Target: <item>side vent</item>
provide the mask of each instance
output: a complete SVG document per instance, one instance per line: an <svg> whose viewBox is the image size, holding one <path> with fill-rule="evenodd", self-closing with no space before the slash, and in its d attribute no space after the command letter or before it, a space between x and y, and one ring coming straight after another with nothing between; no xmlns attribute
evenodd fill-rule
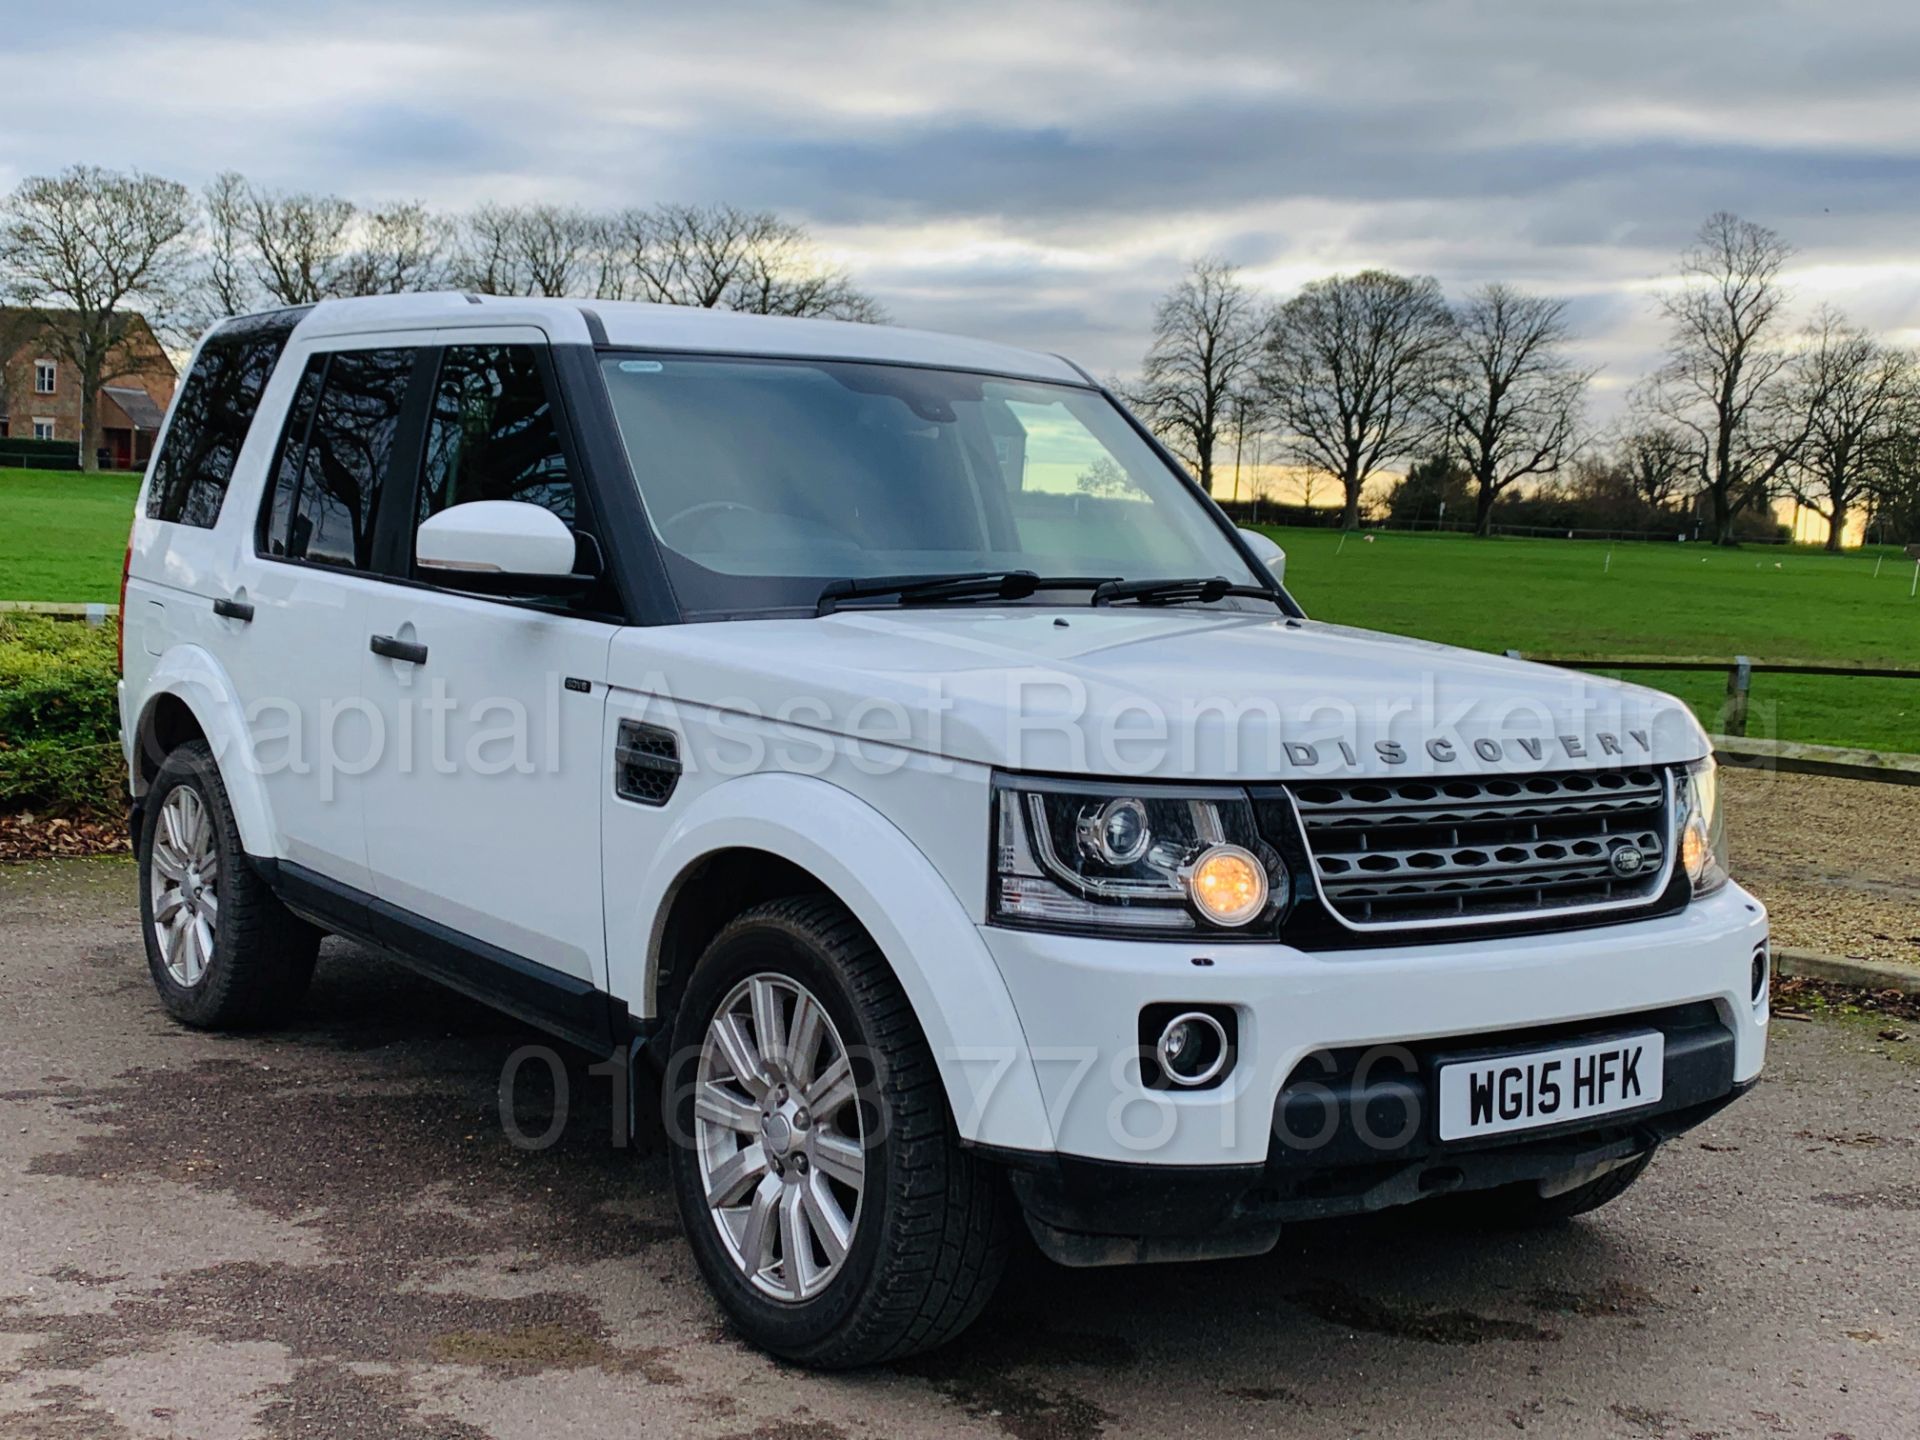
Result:
<svg viewBox="0 0 1920 1440"><path fill-rule="evenodd" d="M683 769L675 735L667 729L633 720L621 720L619 726L615 757L615 789L620 798L652 806L664 806L674 792Z"/></svg>

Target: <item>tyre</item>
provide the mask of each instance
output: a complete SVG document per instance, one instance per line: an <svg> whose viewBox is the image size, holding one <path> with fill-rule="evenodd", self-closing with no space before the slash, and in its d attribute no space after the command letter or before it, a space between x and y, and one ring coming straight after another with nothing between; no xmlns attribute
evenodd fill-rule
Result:
<svg viewBox="0 0 1920 1440"><path fill-rule="evenodd" d="M1625 1193L1647 1171L1655 1153L1650 1149L1590 1181L1573 1188L1550 1195L1541 1195L1537 1183L1529 1182L1445 1197L1430 1203L1436 1217L1459 1227L1490 1230L1526 1229L1558 1223L1601 1208Z"/></svg>
<svg viewBox="0 0 1920 1440"><path fill-rule="evenodd" d="M978 1315L998 1283L1009 1252L1013 1201L1003 1176L960 1146L930 1049L891 969L868 936L840 905L822 896L768 902L738 917L714 939L691 976L677 1015L669 1089L674 1187L695 1258L721 1305L744 1338L776 1356L818 1368L848 1368L923 1352L956 1336Z"/></svg>
<svg viewBox="0 0 1920 1440"><path fill-rule="evenodd" d="M165 757L145 800L138 853L142 926L150 972L165 1007L176 1019L197 1028L230 1029L262 1026L285 1020L305 994L314 968L320 932L286 910L246 861L228 797L209 747L198 740L176 748Z"/></svg>

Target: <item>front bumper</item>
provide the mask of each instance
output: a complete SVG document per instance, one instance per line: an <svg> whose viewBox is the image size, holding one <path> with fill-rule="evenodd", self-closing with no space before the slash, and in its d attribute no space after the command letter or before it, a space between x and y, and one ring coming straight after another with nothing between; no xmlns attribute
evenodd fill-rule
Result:
<svg viewBox="0 0 1920 1440"><path fill-rule="evenodd" d="M1353 1124L1339 1126L1330 1145L1298 1150L1288 1145L1285 1119L1277 1120L1279 1137L1264 1166L1173 1167L1094 1161L1056 1155L1004 1156L1031 1228L1045 1251L1063 1264L1091 1265L1222 1258L1270 1250L1284 1223L1374 1211L1458 1192L1529 1182L1576 1183L1640 1155L1709 1118L1757 1082L1730 1082L1731 1037L1724 1027L1683 1010L1667 1024L1667 1091L1660 1104L1619 1120L1607 1119L1476 1143L1441 1144L1418 1128L1407 1143L1369 1147ZM1407 1089L1374 1104L1375 1118L1395 1126L1409 1098L1423 1104L1429 1085L1418 1079ZM1282 1095L1280 1112L1308 1098L1290 1090Z"/></svg>
<svg viewBox="0 0 1920 1440"><path fill-rule="evenodd" d="M1282 1091L1310 1057L1391 1047L1436 1054L1440 1042L1527 1046L1534 1036L1606 1029L1631 1017L1684 1015L1712 1021L1716 1059L1703 1084L1672 1085L1683 1051L1669 1057L1669 1096L1656 1113L1681 1114L1720 1102L1757 1077L1763 1064L1768 1009L1752 995L1753 959L1768 937L1765 912L1757 900L1731 885L1671 916L1557 934L1311 954L1282 945L1128 941L986 927L982 931L1017 1008L1054 1137L1053 1157L1007 1157L1027 1174L1081 1161L1136 1168L1232 1171L1244 1179L1269 1167ZM1229 1006L1237 1017L1237 1057L1223 1085L1198 1091L1153 1090L1141 1082L1139 1012L1161 1003ZM1318 1156L1324 1167L1427 1158L1379 1152L1354 1156L1335 1147ZM1420 1143L1433 1146L1429 1105L1411 1126ZM1629 1111L1621 1123L1647 1120ZM1536 1147L1552 1132L1533 1132Z"/></svg>

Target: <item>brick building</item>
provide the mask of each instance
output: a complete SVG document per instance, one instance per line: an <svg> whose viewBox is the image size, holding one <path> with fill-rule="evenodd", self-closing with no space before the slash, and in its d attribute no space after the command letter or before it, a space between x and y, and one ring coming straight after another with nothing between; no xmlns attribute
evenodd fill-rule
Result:
<svg viewBox="0 0 1920 1440"><path fill-rule="evenodd" d="M49 318L28 310L0 307L0 438L43 439L76 442L81 438L82 398L78 369L48 342L50 329L62 323L58 311ZM123 357L108 368L110 372L122 371L100 388L98 409L99 445L108 468L126 468L145 463L177 381L176 369L143 317L133 315Z"/></svg>

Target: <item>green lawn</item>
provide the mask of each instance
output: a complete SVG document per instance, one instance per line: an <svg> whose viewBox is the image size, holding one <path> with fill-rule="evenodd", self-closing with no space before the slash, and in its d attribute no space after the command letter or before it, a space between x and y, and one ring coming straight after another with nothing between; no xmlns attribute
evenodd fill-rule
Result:
<svg viewBox="0 0 1920 1440"><path fill-rule="evenodd" d="M1699 546L1378 534L1372 542L1323 530L1273 529L1289 553L1290 586L1311 614L1321 618L1478 648L1586 656L1667 655L1920 666L1920 600L1908 599L1914 566L1896 550L1829 555L1770 547L1725 551ZM137 479L0 468L0 600L114 601ZM1920 752L1920 681L1761 676L1755 678L1749 727L1752 735ZM1629 677L1674 691L1713 726L1725 689L1722 675L1652 673Z"/></svg>
<svg viewBox="0 0 1920 1440"><path fill-rule="evenodd" d="M1915 565L1894 549L1829 556L1813 550L1761 547L1724 551L1697 545L1471 538L1380 533L1371 541L1322 530L1270 529L1289 554L1289 585L1311 616L1492 651L1509 649L1574 656L1682 656L1920 667L1920 601L1908 598ZM1761 675L1754 678L1749 735L1920 752L1920 680L1869 680ZM1642 672L1626 677L1680 694L1711 727L1724 698L1724 675Z"/></svg>
<svg viewBox="0 0 1920 1440"><path fill-rule="evenodd" d="M0 600L111 603L117 599L120 567L131 524L139 477L123 474L104 475L0 468Z"/></svg>

